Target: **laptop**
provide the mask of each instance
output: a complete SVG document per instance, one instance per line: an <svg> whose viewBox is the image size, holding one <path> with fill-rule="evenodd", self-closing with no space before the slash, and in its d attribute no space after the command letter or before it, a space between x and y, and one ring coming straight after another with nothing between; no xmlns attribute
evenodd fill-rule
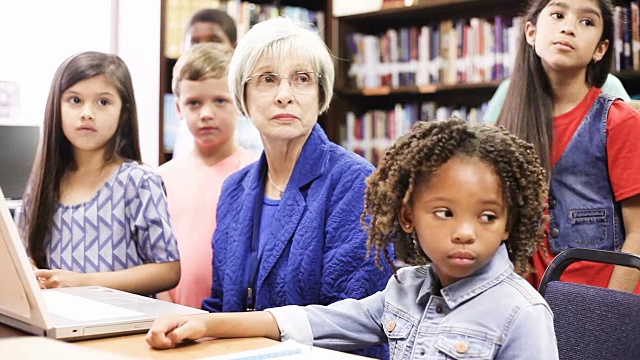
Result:
<svg viewBox="0 0 640 360"><path fill-rule="evenodd" d="M51 289L40 289L16 226L11 216L4 196L0 187L0 275L2 282L0 289L0 323L34 334L56 339L72 341L134 333L147 332L156 317L163 314L200 314L206 311L108 288L97 286Z"/></svg>

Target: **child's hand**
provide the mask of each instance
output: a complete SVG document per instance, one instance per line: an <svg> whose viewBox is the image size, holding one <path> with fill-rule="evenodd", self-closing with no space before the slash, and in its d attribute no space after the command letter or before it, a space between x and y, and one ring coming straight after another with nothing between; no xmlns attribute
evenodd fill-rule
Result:
<svg viewBox="0 0 640 360"><path fill-rule="evenodd" d="M159 349L163 349L172 348L182 341L187 340L195 340L205 336L206 326L203 317L183 315L164 315L155 320L147 334L146 339L147 343L152 347Z"/></svg>
<svg viewBox="0 0 640 360"><path fill-rule="evenodd" d="M36 274L36 278L38 282L40 289L46 289L46 288L43 282L43 279L39 278ZM39 269L33 260L31 258L30 262L32 267L32 269L34 272L34 273L39 270Z"/></svg>
<svg viewBox="0 0 640 360"><path fill-rule="evenodd" d="M81 280L85 274L68 271L64 270L59 270L37 269L33 272L39 281L41 288L50 288L71 287L75 287L84 285Z"/></svg>

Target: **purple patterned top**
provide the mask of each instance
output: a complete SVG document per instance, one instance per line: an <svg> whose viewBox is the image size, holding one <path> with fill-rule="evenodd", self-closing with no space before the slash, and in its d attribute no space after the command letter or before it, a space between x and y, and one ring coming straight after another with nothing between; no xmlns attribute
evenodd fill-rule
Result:
<svg viewBox="0 0 640 360"><path fill-rule="evenodd" d="M50 268L87 273L120 270L147 263L169 262L179 260L179 255L175 237L172 231L168 212L164 186L160 176L150 167L133 162L127 162L122 164L90 200L80 204L68 206L57 202L51 231L45 242L45 251Z"/></svg>

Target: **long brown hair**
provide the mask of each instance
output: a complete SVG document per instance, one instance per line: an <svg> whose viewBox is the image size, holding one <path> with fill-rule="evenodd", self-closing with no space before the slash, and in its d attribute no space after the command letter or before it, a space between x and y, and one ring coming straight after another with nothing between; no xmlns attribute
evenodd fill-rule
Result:
<svg viewBox="0 0 640 360"><path fill-rule="evenodd" d="M525 25L528 21L535 25L541 12L551 0L532 0L522 18L522 30L506 100L498 119L497 124L503 126L522 139L533 144L540 157L542 164L550 175L551 165L551 146L553 142L553 93L548 77L543 68L540 57L536 54L535 49L527 43L525 35ZM611 68L613 60L613 52L609 48L600 61L588 63L585 82L590 86L602 87ZM598 0L603 20L603 31L600 41L609 40L610 45L614 38L613 7L610 0Z"/></svg>
<svg viewBox="0 0 640 360"><path fill-rule="evenodd" d="M136 105L130 73L125 63L116 55L97 52L82 52L65 60L56 71L50 89L45 110L43 134L30 176L28 185L24 195L26 210L23 214L20 228L22 237L26 239L28 252L39 268L48 268L44 245L45 239L50 230L56 205L59 195L61 179L66 172L76 167L72 145L64 135L62 128L61 103L62 93L80 81L97 76L103 75L115 86L122 101L122 106L117 131L107 145L105 153L105 163L120 159L126 159L141 162Z"/></svg>

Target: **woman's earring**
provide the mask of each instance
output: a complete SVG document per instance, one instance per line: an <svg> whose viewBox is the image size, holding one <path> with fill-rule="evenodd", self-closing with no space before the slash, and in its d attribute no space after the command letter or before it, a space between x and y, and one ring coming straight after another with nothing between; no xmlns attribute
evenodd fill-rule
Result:
<svg viewBox="0 0 640 360"><path fill-rule="evenodd" d="M595 55L592 59L592 61L594 64L598 62L598 60L596 56Z"/></svg>
<svg viewBox="0 0 640 360"><path fill-rule="evenodd" d="M405 224L406 225L404 225L406 229L407 227L407 230L410 226L410 224Z"/></svg>

